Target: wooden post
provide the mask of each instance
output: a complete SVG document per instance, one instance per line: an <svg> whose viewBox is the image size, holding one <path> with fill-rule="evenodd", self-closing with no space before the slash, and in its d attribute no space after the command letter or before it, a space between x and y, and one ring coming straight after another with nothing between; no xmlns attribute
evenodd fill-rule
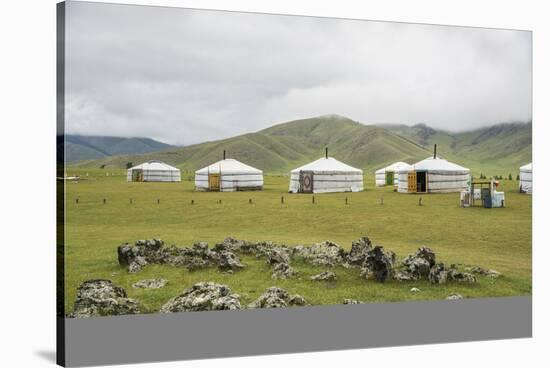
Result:
<svg viewBox="0 0 550 368"><path fill-rule="evenodd" d="M160 204L160 199L157 199L157 204Z"/></svg>
<svg viewBox="0 0 550 368"><path fill-rule="evenodd" d="M80 203L79 202L79 198L76 198L76 204Z"/></svg>
<svg viewBox="0 0 550 368"><path fill-rule="evenodd" d="M253 202L251 198L249 200L249 204L252 204Z"/></svg>
<svg viewBox="0 0 550 368"><path fill-rule="evenodd" d="M421 206L422 206L422 196L421 198L420 196L418 205Z"/></svg>
<svg viewBox="0 0 550 368"><path fill-rule="evenodd" d="M191 200L191 205L194 205L194 199Z"/></svg>
<svg viewBox="0 0 550 368"><path fill-rule="evenodd" d="M106 199L104 197L103 202L103 204L106 204Z"/></svg>
<svg viewBox="0 0 550 368"><path fill-rule="evenodd" d="M345 197L345 205L348 205L348 197Z"/></svg>
<svg viewBox="0 0 550 368"><path fill-rule="evenodd" d="M315 204L315 196L312 196L312 204Z"/></svg>
<svg viewBox="0 0 550 368"><path fill-rule="evenodd" d="M131 197L129 200L130 205L131 204L133 203L133 199Z"/></svg>
<svg viewBox="0 0 550 368"><path fill-rule="evenodd" d="M281 196L281 204L284 204L284 196Z"/></svg>

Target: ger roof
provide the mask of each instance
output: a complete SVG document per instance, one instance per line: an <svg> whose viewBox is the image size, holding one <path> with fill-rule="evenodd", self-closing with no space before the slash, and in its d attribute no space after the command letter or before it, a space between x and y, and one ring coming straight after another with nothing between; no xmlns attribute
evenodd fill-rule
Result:
<svg viewBox="0 0 550 368"><path fill-rule="evenodd" d="M396 162L392 164L383 168L378 169L375 173L383 173L387 171L394 171L407 170L411 170L413 166L409 164L404 162Z"/></svg>
<svg viewBox="0 0 550 368"><path fill-rule="evenodd" d="M469 171L469 169L443 159L436 157L429 157L412 165L414 170L424 170L431 171L429 170L448 171Z"/></svg>
<svg viewBox="0 0 550 368"><path fill-rule="evenodd" d="M203 168L196 171L195 174L219 173L220 172L230 174L246 173L255 174L262 174L262 170L260 170L245 164L235 159L227 159L221 160Z"/></svg>
<svg viewBox="0 0 550 368"><path fill-rule="evenodd" d="M319 159L297 168L291 171L291 172L295 173L301 171L315 171L338 172L338 171L345 172L353 172L362 173L362 170L353 167L335 159L331 157L323 157Z"/></svg>
<svg viewBox="0 0 550 368"><path fill-rule="evenodd" d="M532 163L529 163L520 167L520 171L532 171Z"/></svg>
<svg viewBox="0 0 550 368"><path fill-rule="evenodd" d="M170 165L167 164L161 161L155 160L150 160L139 165L135 166L128 170L139 169L145 170L172 171L179 171L179 169Z"/></svg>

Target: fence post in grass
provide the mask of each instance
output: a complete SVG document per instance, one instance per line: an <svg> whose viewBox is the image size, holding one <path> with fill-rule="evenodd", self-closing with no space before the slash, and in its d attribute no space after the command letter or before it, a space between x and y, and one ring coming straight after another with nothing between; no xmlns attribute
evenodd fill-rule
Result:
<svg viewBox="0 0 550 368"><path fill-rule="evenodd" d="M103 204L106 204L106 198L103 199Z"/></svg>
<svg viewBox="0 0 550 368"><path fill-rule="evenodd" d="M284 204L284 196L281 196L281 204Z"/></svg>
<svg viewBox="0 0 550 368"><path fill-rule="evenodd" d="M160 199L157 199L157 204L160 204Z"/></svg>
<svg viewBox="0 0 550 368"><path fill-rule="evenodd" d="M420 197L419 200L418 205L421 206L422 206L422 197Z"/></svg>
<svg viewBox="0 0 550 368"><path fill-rule="evenodd" d="M312 204L315 204L315 196L312 196Z"/></svg>
<svg viewBox="0 0 550 368"><path fill-rule="evenodd" d="M345 205L348 205L348 197L345 197Z"/></svg>
<svg viewBox="0 0 550 368"><path fill-rule="evenodd" d="M252 204L253 202L251 198L249 198L249 204Z"/></svg>
<svg viewBox="0 0 550 368"><path fill-rule="evenodd" d="M131 197L129 200L130 205L131 204L133 204L133 200Z"/></svg>
<svg viewBox="0 0 550 368"><path fill-rule="evenodd" d="M194 199L191 200L191 205L194 205Z"/></svg>
<svg viewBox="0 0 550 368"><path fill-rule="evenodd" d="M76 198L76 204L80 203L79 202L79 198Z"/></svg>

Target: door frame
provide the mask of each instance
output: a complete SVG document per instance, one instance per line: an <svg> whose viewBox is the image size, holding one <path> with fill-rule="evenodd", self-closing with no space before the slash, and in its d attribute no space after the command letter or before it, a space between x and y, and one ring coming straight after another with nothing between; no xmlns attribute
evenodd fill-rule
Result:
<svg viewBox="0 0 550 368"><path fill-rule="evenodd" d="M219 173L209 173L208 176L208 187L209 191L221 191L221 174Z"/></svg>
<svg viewBox="0 0 550 368"><path fill-rule="evenodd" d="M137 182L142 182L143 180L143 169L132 169L132 181Z"/></svg>
<svg viewBox="0 0 550 368"><path fill-rule="evenodd" d="M416 182L417 180L416 188L416 192L419 193L427 193L428 191L428 172L425 170L420 170L422 171L417 171L415 172L416 176ZM424 191L419 191L419 187L418 185L419 179L419 175L417 174L422 174L424 177Z"/></svg>

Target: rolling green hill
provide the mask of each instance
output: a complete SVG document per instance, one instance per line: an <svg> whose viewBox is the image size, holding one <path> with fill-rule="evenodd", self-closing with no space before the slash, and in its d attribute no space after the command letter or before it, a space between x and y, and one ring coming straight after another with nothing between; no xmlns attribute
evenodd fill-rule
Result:
<svg viewBox="0 0 550 368"><path fill-rule="evenodd" d="M429 150L433 150L433 145L437 144L437 155L462 164L470 168L475 175L481 172L491 175L496 174L504 175L517 172L519 166L532 161L532 123L511 123L499 124L470 131L455 133L434 129L423 124L418 124L413 126L399 125L378 125L383 128L413 141Z"/></svg>
<svg viewBox="0 0 550 368"><path fill-rule="evenodd" d="M79 162L74 165L82 167L124 168L127 162L138 163L152 159L161 160L178 167L185 172L191 172L221 159L225 149L228 157L234 158L270 173L286 173L291 169L323 156L325 147L329 147L329 155L368 172L396 161L403 161L413 163L432 155L433 143L438 143L438 155L472 169L473 174L482 172L488 175L506 175L510 173L516 173L519 166L531 160L531 124L502 124L473 131L456 134L434 129L422 124L410 127L403 125L366 125L341 116L328 115L318 117L287 122L256 132L216 141L202 143L184 147L175 147L158 152L141 154L121 155Z"/></svg>
<svg viewBox="0 0 550 368"><path fill-rule="evenodd" d="M128 138L100 136L65 135L65 156L67 162L99 159L115 155L126 154L139 154L163 150L173 146L147 138L135 138L137 137Z"/></svg>
<svg viewBox="0 0 550 368"><path fill-rule="evenodd" d="M369 170L398 160L414 162L430 154L428 150L412 141L379 127L365 125L343 117L332 115L283 123L258 132L246 134L226 139L167 150L160 152L138 155L125 155L78 163L78 166L89 167L125 167L127 162L137 163L153 159L161 160L187 171L193 171L212 163L222 158L224 149L228 157L234 158L270 173L284 173L291 169L323 156L325 147L329 147L329 155L357 167Z"/></svg>

